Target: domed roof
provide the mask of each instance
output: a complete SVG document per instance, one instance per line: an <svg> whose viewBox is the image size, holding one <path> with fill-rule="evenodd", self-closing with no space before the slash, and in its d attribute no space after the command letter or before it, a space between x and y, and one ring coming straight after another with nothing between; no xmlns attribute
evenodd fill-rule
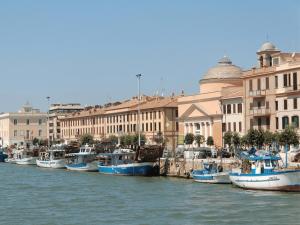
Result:
<svg viewBox="0 0 300 225"><path fill-rule="evenodd" d="M206 73L201 80L218 79L231 79L240 78L241 74L242 76L242 71L240 67L233 65L230 59L226 56L225 56L219 60L217 65L209 69Z"/></svg>
<svg viewBox="0 0 300 225"><path fill-rule="evenodd" d="M277 50L275 45L270 42L265 42L261 47L259 50L260 51L272 51Z"/></svg>

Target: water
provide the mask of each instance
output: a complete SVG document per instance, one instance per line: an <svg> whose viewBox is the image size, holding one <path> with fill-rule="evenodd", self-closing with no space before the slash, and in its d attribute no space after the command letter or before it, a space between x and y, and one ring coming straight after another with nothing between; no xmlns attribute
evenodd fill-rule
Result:
<svg viewBox="0 0 300 225"><path fill-rule="evenodd" d="M31 166L23 166L1 163L0 168L1 186L0 197L0 224L17 225L50 225L117 224L136 224L147 225L161 224L165 225L172 224L188 225L193 224L261 224L267 225L282 224L300 224L300 194L252 191L246 191L227 185L210 185L195 183L190 180L172 178L156 177L151 178L112 176L95 173L84 173L59 170L44 169Z"/></svg>

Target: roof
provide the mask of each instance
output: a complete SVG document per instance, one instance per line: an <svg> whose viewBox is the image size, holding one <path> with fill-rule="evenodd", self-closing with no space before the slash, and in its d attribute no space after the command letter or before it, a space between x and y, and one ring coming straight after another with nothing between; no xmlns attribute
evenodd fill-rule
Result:
<svg viewBox="0 0 300 225"><path fill-rule="evenodd" d="M235 98L242 97L243 97L243 88L242 86L239 86L235 87L228 87L222 88L221 93L221 97L222 95L221 99Z"/></svg>

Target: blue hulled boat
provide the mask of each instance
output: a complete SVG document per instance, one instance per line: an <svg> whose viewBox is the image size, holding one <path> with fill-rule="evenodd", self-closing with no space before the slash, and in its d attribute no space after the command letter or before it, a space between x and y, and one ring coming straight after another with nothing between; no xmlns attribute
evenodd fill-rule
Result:
<svg viewBox="0 0 300 225"><path fill-rule="evenodd" d="M5 161L8 157L8 155L4 153L3 149L0 149L0 162L5 162Z"/></svg>
<svg viewBox="0 0 300 225"><path fill-rule="evenodd" d="M101 161L98 165L100 174L101 173L106 174L118 175L137 176L150 176L154 174L154 163L150 162L137 162L134 160L137 154L133 151L128 149L119 149L111 153L102 154L100 157L102 158L102 163Z"/></svg>

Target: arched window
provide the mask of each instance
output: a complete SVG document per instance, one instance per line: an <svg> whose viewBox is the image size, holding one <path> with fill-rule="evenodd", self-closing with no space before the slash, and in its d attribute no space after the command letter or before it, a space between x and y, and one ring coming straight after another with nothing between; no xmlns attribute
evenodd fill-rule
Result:
<svg viewBox="0 0 300 225"><path fill-rule="evenodd" d="M293 127L298 128L299 128L299 116L292 116L292 123Z"/></svg>
<svg viewBox="0 0 300 225"><path fill-rule="evenodd" d="M289 117L288 116L284 116L283 118L282 116L282 129L284 129L288 127L289 123Z"/></svg>
<svg viewBox="0 0 300 225"><path fill-rule="evenodd" d="M260 67L263 67L263 56L261 56L259 57Z"/></svg>

